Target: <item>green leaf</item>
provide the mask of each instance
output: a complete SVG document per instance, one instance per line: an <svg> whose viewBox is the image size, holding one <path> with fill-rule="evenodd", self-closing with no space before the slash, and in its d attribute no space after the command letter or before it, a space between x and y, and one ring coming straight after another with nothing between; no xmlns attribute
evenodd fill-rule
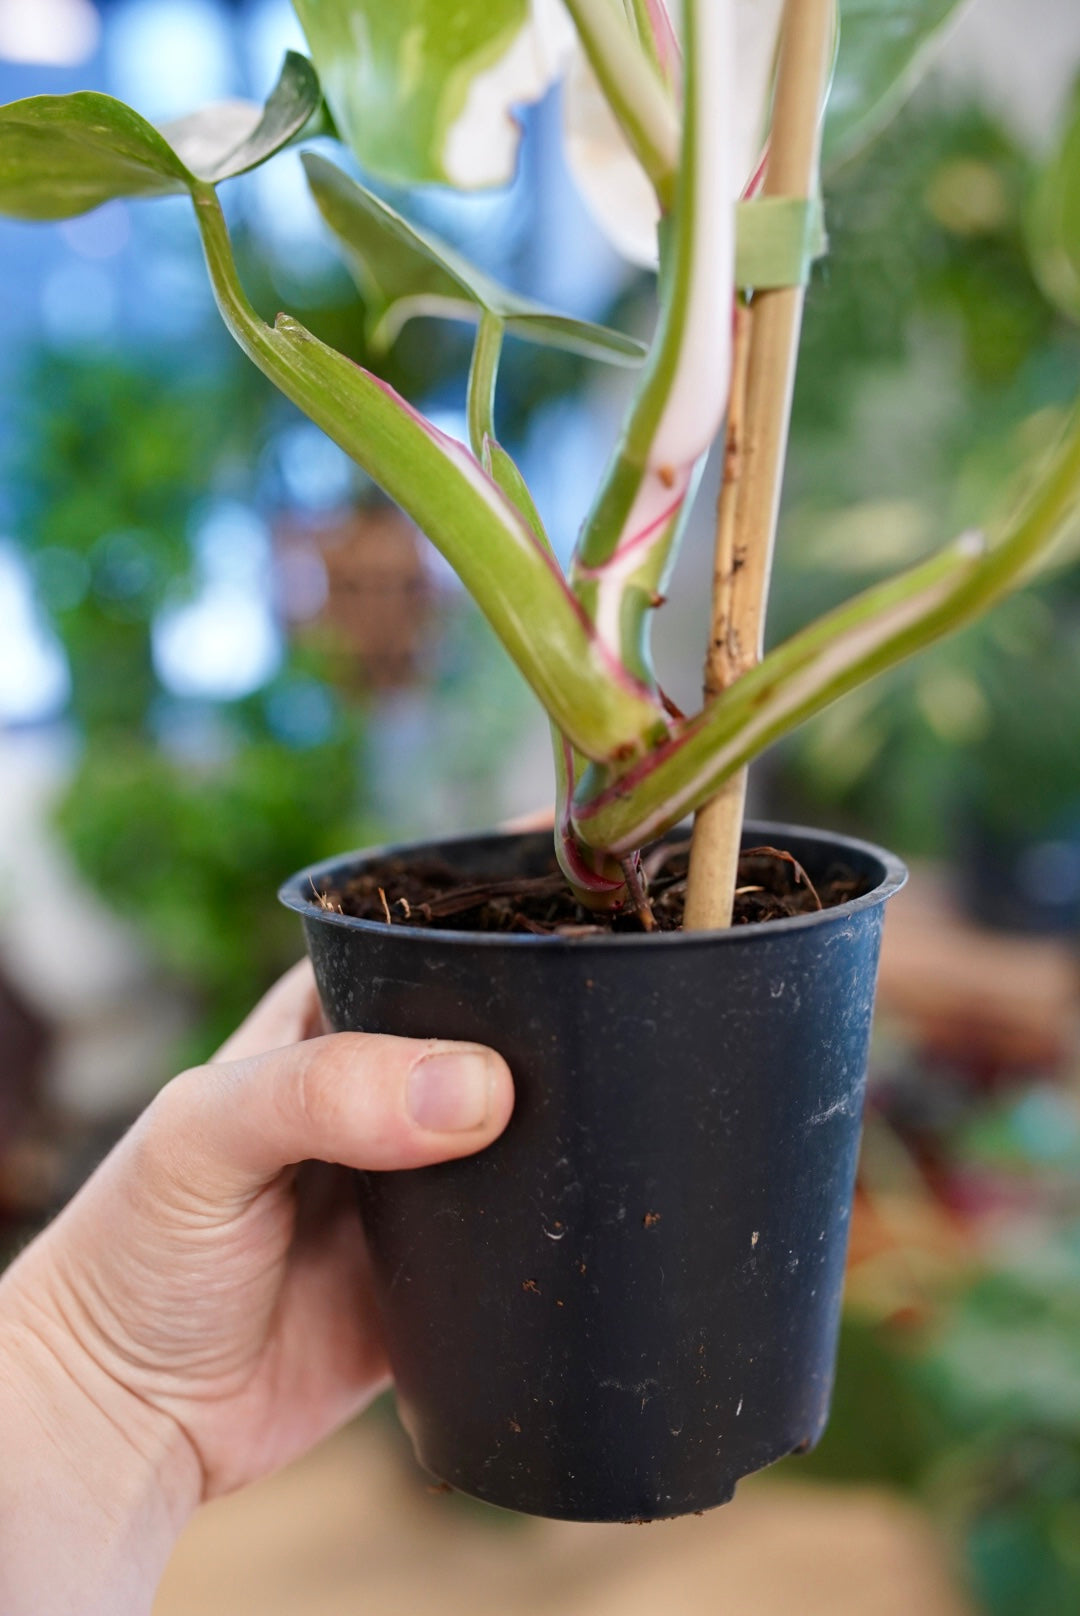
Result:
<svg viewBox="0 0 1080 1616"><path fill-rule="evenodd" d="M520 470L509 454L495 439L488 435L483 442L482 464L486 472L507 497L537 538L546 548L551 549L550 541L528 486Z"/></svg>
<svg viewBox="0 0 1080 1616"><path fill-rule="evenodd" d="M654 187L661 207L666 213L674 203L680 148L680 120L678 110L660 71L651 39L650 47L642 48L635 24L612 0L566 0L590 65L623 134Z"/></svg>
<svg viewBox="0 0 1080 1616"><path fill-rule="evenodd" d="M0 213L28 220L54 220L80 215L116 197L146 197L181 193L189 188L192 175L161 134L137 113L113 98L94 91L61 96L39 96L0 107Z"/></svg>
<svg viewBox="0 0 1080 1616"><path fill-rule="evenodd" d="M219 309L233 337L261 371L399 503L451 564L550 715L584 755L604 758L639 749L643 737L655 729L661 713L655 700L599 655L595 638L549 550L498 485L464 446L443 434L383 382L320 341L297 322L281 314L272 329L259 320L240 286L220 205L211 186L196 183L194 201Z"/></svg>
<svg viewBox="0 0 1080 1616"><path fill-rule="evenodd" d="M1080 411L1078 407L1023 502L996 541L984 549L977 535L966 535L947 550L900 575L868 589L782 643L683 726L674 743L621 770L590 770L580 782L573 831L586 845L622 854L661 834L714 795L721 784L766 747L837 698L975 618L1027 580L1080 514Z"/></svg>
<svg viewBox="0 0 1080 1616"><path fill-rule="evenodd" d="M839 50L824 134L823 162L826 168L848 158L883 126L914 87L922 71L924 59L963 0L840 0L840 31Z"/></svg>
<svg viewBox="0 0 1080 1616"><path fill-rule="evenodd" d="M309 61L289 51L277 83L261 113L254 104L233 102L212 106L158 130L124 103L97 92L35 97L0 107L0 213L28 220L51 220L76 216L115 198L160 196L187 192L198 179L216 183L264 163L311 124L321 105L319 83Z"/></svg>
<svg viewBox="0 0 1080 1616"><path fill-rule="evenodd" d="M520 132L508 114L511 102L537 99L552 75L525 30L532 28L530 0L357 0L294 0L329 106L343 138L368 172L401 183L444 182L468 188L503 183L511 177Z"/></svg>
<svg viewBox="0 0 1080 1616"><path fill-rule="evenodd" d="M528 340L614 363L637 363L646 351L636 340L603 326L567 317L522 297L484 274L446 243L410 224L387 204L320 156L305 152L303 160L309 184L323 218L338 239L368 308L369 338L375 348L388 349L408 319L422 314L475 321L484 311L499 317L508 332Z"/></svg>
<svg viewBox="0 0 1080 1616"><path fill-rule="evenodd" d="M258 167L296 138L306 127L322 105L319 82L311 63L303 56L289 50L275 87L261 111L254 103L232 101L206 107L193 114L163 126L161 132L190 171L203 180L215 183Z"/></svg>
<svg viewBox="0 0 1080 1616"><path fill-rule="evenodd" d="M1027 224L1033 267L1043 291L1071 319L1080 321L1080 90L1079 86L1074 93L1060 144L1042 174L1035 192Z"/></svg>
<svg viewBox="0 0 1080 1616"><path fill-rule="evenodd" d="M587 845L623 854L656 838L713 795L722 783L764 748L831 701L890 665L915 643L923 626L950 620L950 608L978 568L980 557L975 547L965 540L900 577L874 587L820 619L785 642L688 721L677 744L635 766L622 778L606 778L596 770L585 776L574 816L574 831Z"/></svg>

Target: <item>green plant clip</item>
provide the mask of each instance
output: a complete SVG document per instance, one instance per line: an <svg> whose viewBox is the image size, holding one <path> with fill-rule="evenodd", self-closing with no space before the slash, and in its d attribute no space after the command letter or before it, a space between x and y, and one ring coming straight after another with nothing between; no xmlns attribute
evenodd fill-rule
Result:
<svg viewBox="0 0 1080 1616"><path fill-rule="evenodd" d="M743 290L769 290L808 284L814 262L826 253L828 246L821 198L764 197L736 204L736 285Z"/></svg>

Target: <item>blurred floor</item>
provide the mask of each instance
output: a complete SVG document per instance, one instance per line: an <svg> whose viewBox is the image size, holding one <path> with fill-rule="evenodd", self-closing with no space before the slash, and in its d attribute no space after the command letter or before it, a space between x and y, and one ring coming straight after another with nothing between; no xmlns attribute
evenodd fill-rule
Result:
<svg viewBox="0 0 1080 1616"><path fill-rule="evenodd" d="M275 1478L204 1509L183 1537L154 1606L153 1616L350 1616L365 1609L384 1616L565 1616L894 1616L970 1616L970 1608L954 1589L939 1541L924 1516L885 1494L772 1481L744 1483L734 1504L703 1517L636 1527L612 1527L523 1520L429 1491L418 1481L387 1422L374 1415Z"/></svg>

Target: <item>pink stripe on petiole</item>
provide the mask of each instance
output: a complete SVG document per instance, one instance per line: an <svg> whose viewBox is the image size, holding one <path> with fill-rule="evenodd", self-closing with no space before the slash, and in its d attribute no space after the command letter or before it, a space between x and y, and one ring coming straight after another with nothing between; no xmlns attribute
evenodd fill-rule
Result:
<svg viewBox="0 0 1080 1616"><path fill-rule="evenodd" d="M593 651L609 677L626 692L657 706L658 715L661 711L654 691L637 678L603 645L585 609L572 590L554 555L534 532L499 486L464 445L438 428L385 381L358 367L379 389L411 418L463 475L493 497L505 513L508 525L528 543L559 584L563 597L587 636Z"/></svg>
<svg viewBox="0 0 1080 1616"><path fill-rule="evenodd" d="M667 507L645 527L631 537L622 541L605 561L593 566L576 565L575 571L578 578L586 580L602 580L616 564L624 562L627 557L641 548L647 548L649 542L659 537L668 524L679 511L685 499L689 480L687 475L686 485Z"/></svg>

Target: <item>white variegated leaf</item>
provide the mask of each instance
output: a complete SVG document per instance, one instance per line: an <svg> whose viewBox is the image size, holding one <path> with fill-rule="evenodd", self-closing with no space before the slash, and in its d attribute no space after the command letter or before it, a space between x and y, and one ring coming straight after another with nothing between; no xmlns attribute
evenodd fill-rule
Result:
<svg viewBox="0 0 1080 1616"><path fill-rule="evenodd" d="M514 173L521 130L512 108L538 101L559 77L574 47L574 32L560 0L531 0L529 20L493 65L480 71L470 82L461 110L445 130L441 159L446 179L461 189L473 189L508 183Z"/></svg>
<svg viewBox="0 0 1080 1616"><path fill-rule="evenodd" d="M653 186L628 144L582 51L575 51L563 85L563 119L565 152L573 179L592 216L618 253L630 262L648 268L657 264L657 230L660 212Z"/></svg>
<svg viewBox="0 0 1080 1616"><path fill-rule="evenodd" d="M563 118L565 148L570 169L578 189L603 233L622 256L641 267L657 266L657 230L660 212L653 186L631 150L581 50L573 54L564 82ZM730 122L730 181L733 196L740 195L757 167L766 132L770 91L783 0L735 0L735 52Z"/></svg>
<svg viewBox="0 0 1080 1616"><path fill-rule="evenodd" d="M403 184L435 182L471 189L506 184L513 176L521 134L514 108L538 100L560 75L575 35L560 0L320 0L294 0L337 129L370 175Z"/></svg>

